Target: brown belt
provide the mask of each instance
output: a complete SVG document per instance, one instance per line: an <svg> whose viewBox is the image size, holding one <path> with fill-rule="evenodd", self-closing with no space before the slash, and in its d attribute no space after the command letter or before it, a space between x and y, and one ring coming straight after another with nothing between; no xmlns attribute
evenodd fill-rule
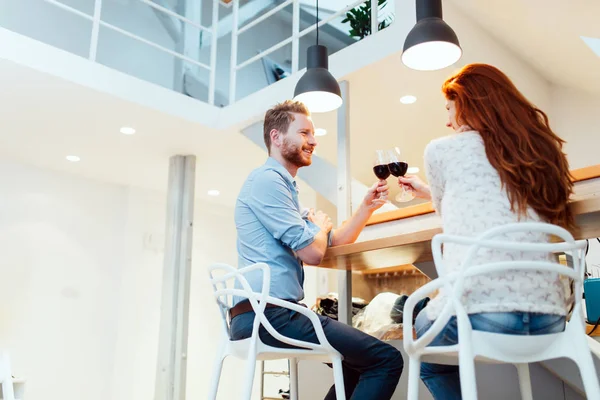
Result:
<svg viewBox="0 0 600 400"><path fill-rule="evenodd" d="M233 307L229 310L230 315L230 319L234 318L238 315L253 311L253 309L251 303L247 300L239 303ZM273 304L267 303L266 308L279 307Z"/></svg>

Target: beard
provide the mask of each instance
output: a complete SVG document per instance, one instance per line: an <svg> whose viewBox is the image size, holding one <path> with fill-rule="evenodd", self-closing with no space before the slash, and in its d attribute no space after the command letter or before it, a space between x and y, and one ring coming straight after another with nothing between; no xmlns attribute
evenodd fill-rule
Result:
<svg viewBox="0 0 600 400"><path fill-rule="evenodd" d="M283 158L288 162L293 165L299 168L306 166L310 166L312 162L312 156L304 152L304 150L308 150L313 148L311 146L307 146L303 147L295 144L291 144L287 139L284 139L281 153Z"/></svg>

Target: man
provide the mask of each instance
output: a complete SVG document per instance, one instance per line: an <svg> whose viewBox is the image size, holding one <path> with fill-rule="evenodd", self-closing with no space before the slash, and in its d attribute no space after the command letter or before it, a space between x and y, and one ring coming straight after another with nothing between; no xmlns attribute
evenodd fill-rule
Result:
<svg viewBox="0 0 600 400"><path fill-rule="evenodd" d="M389 192L385 181L381 181L371 187L359 208L350 219L334 231L330 219L325 213L309 211L304 217L299 205L295 179L298 168L310 166L316 142L310 113L302 103L286 101L267 111L264 123L264 140L270 156L264 165L253 171L243 185L236 204L235 219L238 237L239 268L261 262L268 264L271 272L270 296L296 303L303 299L304 263L316 265L322 261L328 245L340 245L354 242L374 211L386 202L379 197ZM346 396L358 400L388 400L393 395L403 368L403 360L399 351L390 345L347 325L323 316L319 316L325 335L332 346L342 354ZM317 343L316 335L310 321L299 313L279 307L267 307L264 315L279 333L290 338ZM251 336L254 318L252 308L247 300L241 300L230 310L232 340L244 339ZM261 326L259 333L262 341L270 346L291 347L276 340ZM258 274L246 277L255 292L260 292L262 277ZM335 400L335 388L331 387L325 399Z"/></svg>

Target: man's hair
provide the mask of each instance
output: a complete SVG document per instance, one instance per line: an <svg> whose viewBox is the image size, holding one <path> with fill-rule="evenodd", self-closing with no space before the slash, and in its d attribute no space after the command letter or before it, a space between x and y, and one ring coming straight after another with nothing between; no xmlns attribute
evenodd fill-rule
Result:
<svg viewBox="0 0 600 400"><path fill-rule="evenodd" d="M302 102L287 100L282 103L277 104L266 112L264 120L264 126L263 131L265 144L270 156L271 139L270 134L271 130L275 129L283 133L287 133L291 122L295 120L294 113L302 114L306 116L310 116L310 112Z"/></svg>

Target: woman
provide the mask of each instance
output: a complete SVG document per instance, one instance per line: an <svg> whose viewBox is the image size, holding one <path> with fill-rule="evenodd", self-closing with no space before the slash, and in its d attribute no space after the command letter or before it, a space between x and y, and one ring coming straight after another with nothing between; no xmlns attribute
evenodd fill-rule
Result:
<svg viewBox="0 0 600 400"><path fill-rule="evenodd" d="M493 227L519 221L546 222L569 228L573 227L574 219L568 207L568 200L572 191L572 183L567 160L562 150L563 141L550 128L546 114L528 101L518 90L506 75L493 66L482 64L470 64L448 79L442 86L448 112L447 126L454 130L455 134L432 141L426 148L424 156L429 187L415 176L399 177L399 183L415 191L417 196L431 200L437 213L441 215L444 233L463 236L475 236ZM516 271L466 279L463 302L475 330L528 335L555 333L564 330L568 304L565 286L556 274ZM421 377L435 399L461 399L458 367L423 363ZM478 252L473 264L493 261L521 259L533 260L548 259L548 254L487 250ZM445 303L445 296L442 290L418 316L414 326L421 337L439 315ZM444 261L448 272L459 268L468 247L462 245L444 244ZM448 345L458 343L456 319L454 316L431 345ZM536 242L548 241L545 235L530 232L509 236L510 240Z"/></svg>

